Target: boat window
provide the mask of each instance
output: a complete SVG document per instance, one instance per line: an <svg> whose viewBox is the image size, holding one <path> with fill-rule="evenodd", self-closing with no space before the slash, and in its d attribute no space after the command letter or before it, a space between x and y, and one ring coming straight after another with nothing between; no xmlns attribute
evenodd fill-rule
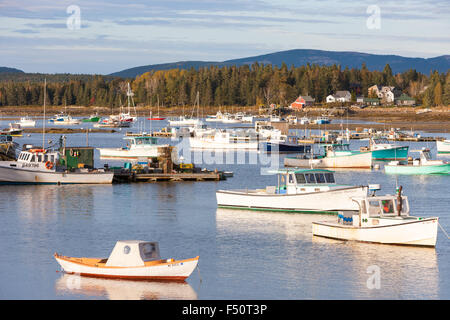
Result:
<svg viewBox="0 0 450 320"><path fill-rule="evenodd" d="M395 212L394 205L394 201L392 200L383 200L381 201L383 210L383 214L394 214Z"/></svg>
<svg viewBox="0 0 450 320"><path fill-rule="evenodd" d="M142 249L142 252L144 256L144 259L147 259L158 258L158 255L155 244L153 243L146 243L141 245Z"/></svg>
<svg viewBox="0 0 450 320"><path fill-rule="evenodd" d="M30 162L35 162L35 155L32 155Z"/></svg>
<svg viewBox="0 0 450 320"><path fill-rule="evenodd" d="M131 249L128 245L126 246L125 246L123 250L124 250L124 254L130 254L128 253L132 250Z"/></svg>
<svg viewBox="0 0 450 320"><path fill-rule="evenodd" d="M294 174L289 174L289 183L291 184L295 183L295 181Z"/></svg>
<svg viewBox="0 0 450 320"><path fill-rule="evenodd" d="M37 159L38 162L42 162L42 156L43 155L39 154L37 156L38 161Z"/></svg>
<svg viewBox="0 0 450 320"><path fill-rule="evenodd" d="M316 183L315 178L313 173L306 173L305 176L308 184L309 183Z"/></svg>
<svg viewBox="0 0 450 320"><path fill-rule="evenodd" d="M369 216L379 216L380 214L380 204L378 200L369 200L368 203L369 207L368 214L369 212Z"/></svg>
<svg viewBox="0 0 450 320"><path fill-rule="evenodd" d="M48 154L44 155L44 162L47 162L48 160L48 155L46 155Z"/></svg>
<svg viewBox="0 0 450 320"><path fill-rule="evenodd" d="M333 173L325 173L324 175L326 179L326 182L329 183L335 183L335 179Z"/></svg>
<svg viewBox="0 0 450 320"><path fill-rule="evenodd" d="M325 178L324 174L320 173L321 174L316 173L318 174L315 174L315 176L317 183L325 183L326 181L325 182Z"/></svg>
<svg viewBox="0 0 450 320"><path fill-rule="evenodd" d="M31 156L32 155L28 154L26 156L26 160L29 160Z"/></svg>
<svg viewBox="0 0 450 320"><path fill-rule="evenodd" d="M50 158L52 159L50 160L53 164L55 161L55 156L53 155L52 154Z"/></svg>
<svg viewBox="0 0 450 320"><path fill-rule="evenodd" d="M297 184L305 184L306 182L306 180L304 174L301 174L297 173L296 176Z"/></svg>

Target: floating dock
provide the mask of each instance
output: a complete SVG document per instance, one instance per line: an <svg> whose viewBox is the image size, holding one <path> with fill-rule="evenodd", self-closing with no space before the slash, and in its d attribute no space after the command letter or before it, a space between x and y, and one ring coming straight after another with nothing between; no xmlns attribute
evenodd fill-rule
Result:
<svg viewBox="0 0 450 320"><path fill-rule="evenodd" d="M150 182L173 181L216 181L225 180L226 176L221 172L210 172L188 173L139 173L131 171L122 171L116 172L115 170L114 175L113 182L117 183L136 182Z"/></svg>

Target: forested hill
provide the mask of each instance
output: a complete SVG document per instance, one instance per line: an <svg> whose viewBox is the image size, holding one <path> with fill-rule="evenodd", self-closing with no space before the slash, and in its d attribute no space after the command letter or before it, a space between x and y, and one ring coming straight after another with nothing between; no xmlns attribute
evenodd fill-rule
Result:
<svg viewBox="0 0 450 320"><path fill-rule="evenodd" d="M280 67L284 62L288 67L293 66L298 67L308 64L314 64L330 66L333 65L340 65L342 69L349 68L360 68L364 62L370 71L382 71L386 64L390 65L394 74L403 72L412 69L422 73L428 74L432 71L437 71L441 73L447 72L450 68L450 55L446 55L433 58L412 58L393 55L381 55L353 52L344 52L302 49L291 50L278 52L262 55L219 62L191 61L185 61L136 67L109 74L112 76L116 76L128 78L133 78L146 72L151 71L175 69L186 69L206 67L213 65L221 67L234 65L238 66L245 65L250 65L256 62L263 64L270 64Z"/></svg>
<svg viewBox="0 0 450 320"><path fill-rule="evenodd" d="M0 67L0 73L24 73L24 71L14 68L6 67Z"/></svg>
<svg viewBox="0 0 450 320"><path fill-rule="evenodd" d="M184 70L176 69L147 72L133 79L115 77L80 75L75 79L68 75L34 75L34 80L8 80L0 81L0 106L42 105L44 98L43 81L36 81L40 78L47 79L46 101L48 105L110 106L110 107L123 105L127 98L126 93L129 82L134 93L134 101L139 105L160 105L164 107L193 105L198 92L201 106L255 106L275 104L286 107L300 95L309 95L319 103L326 101L327 96L339 90L347 90L351 92L353 101L360 95L368 96L368 89L375 84L393 86L427 106L450 105L450 72L425 74L410 70L394 75L389 65L384 66L383 71L371 71L364 65L360 68L344 69L336 65L329 66L309 65L298 67L288 67L284 64L280 67L255 63L250 66L245 64L241 66L210 66L206 68Z"/></svg>

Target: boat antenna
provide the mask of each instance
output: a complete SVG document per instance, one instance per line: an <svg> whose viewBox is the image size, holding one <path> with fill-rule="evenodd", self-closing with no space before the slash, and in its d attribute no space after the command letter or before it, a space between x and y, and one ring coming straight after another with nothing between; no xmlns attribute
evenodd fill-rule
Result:
<svg viewBox="0 0 450 320"><path fill-rule="evenodd" d="M46 77L44 80L44 97L43 104L44 108L43 123L43 138L42 149L45 149L45 133L46 111Z"/></svg>

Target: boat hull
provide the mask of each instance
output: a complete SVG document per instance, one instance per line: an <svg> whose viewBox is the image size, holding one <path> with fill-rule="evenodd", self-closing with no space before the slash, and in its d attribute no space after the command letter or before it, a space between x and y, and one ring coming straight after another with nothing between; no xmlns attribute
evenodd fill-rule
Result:
<svg viewBox="0 0 450 320"><path fill-rule="evenodd" d="M450 163L446 164L438 165L417 165L419 166L411 165L385 165L385 170L386 174L395 174L414 175L437 174L450 174Z"/></svg>
<svg viewBox="0 0 450 320"><path fill-rule="evenodd" d="M303 159L299 158L287 157L284 160L284 165L287 167L303 167L326 168L372 168L372 156L371 152L363 152L361 153L354 153L350 155L340 156L333 156L316 159Z"/></svg>
<svg viewBox="0 0 450 320"><path fill-rule="evenodd" d="M347 210L358 210L358 205L350 199L353 197L363 197L367 195L367 186L358 186L336 189L327 191L296 194L279 194L255 193L243 191L228 191L220 190L216 192L217 203L219 208L226 208L241 209L263 211L279 211L297 213L316 213L337 214L338 211Z"/></svg>
<svg viewBox="0 0 450 320"><path fill-rule="evenodd" d="M331 222L313 222L312 227L312 231L313 235L323 237L341 240L359 241L364 242L387 244L400 245L425 246L432 247L436 245L437 236L438 218L428 218L399 224L368 227L358 227L341 225Z"/></svg>
<svg viewBox="0 0 450 320"><path fill-rule="evenodd" d="M398 146L400 147L395 147L388 149L386 149L372 150L372 158L375 160L400 160L407 159L409 146Z"/></svg>
<svg viewBox="0 0 450 320"><path fill-rule="evenodd" d="M437 151L439 153L450 153L450 140L446 140L442 141L436 141Z"/></svg>
<svg viewBox="0 0 450 320"><path fill-rule="evenodd" d="M158 146L153 148L144 148L133 150L118 148L97 148L100 152L100 158L117 158L126 159L149 158L154 158L158 157Z"/></svg>
<svg viewBox="0 0 450 320"><path fill-rule="evenodd" d="M260 150L264 151L265 152L294 152L305 153L305 150L309 149L304 145L297 145L281 143L263 142L259 145ZM309 148L310 150L310 146L308 146Z"/></svg>
<svg viewBox="0 0 450 320"><path fill-rule="evenodd" d="M111 184L113 179L114 173L110 172L100 173L83 173L69 172L69 173L50 171L46 172L42 171L36 171L21 169L2 167L0 167L0 183L3 184Z"/></svg>
<svg viewBox="0 0 450 320"><path fill-rule="evenodd" d="M77 274L82 276L114 279L145 280L183 281L190 276L197 266L199 257L182 260L174 260L147 266L127 267L97 267L71 261L61 256L55 255L55 258L65 272L71 274Z"/></svg>

